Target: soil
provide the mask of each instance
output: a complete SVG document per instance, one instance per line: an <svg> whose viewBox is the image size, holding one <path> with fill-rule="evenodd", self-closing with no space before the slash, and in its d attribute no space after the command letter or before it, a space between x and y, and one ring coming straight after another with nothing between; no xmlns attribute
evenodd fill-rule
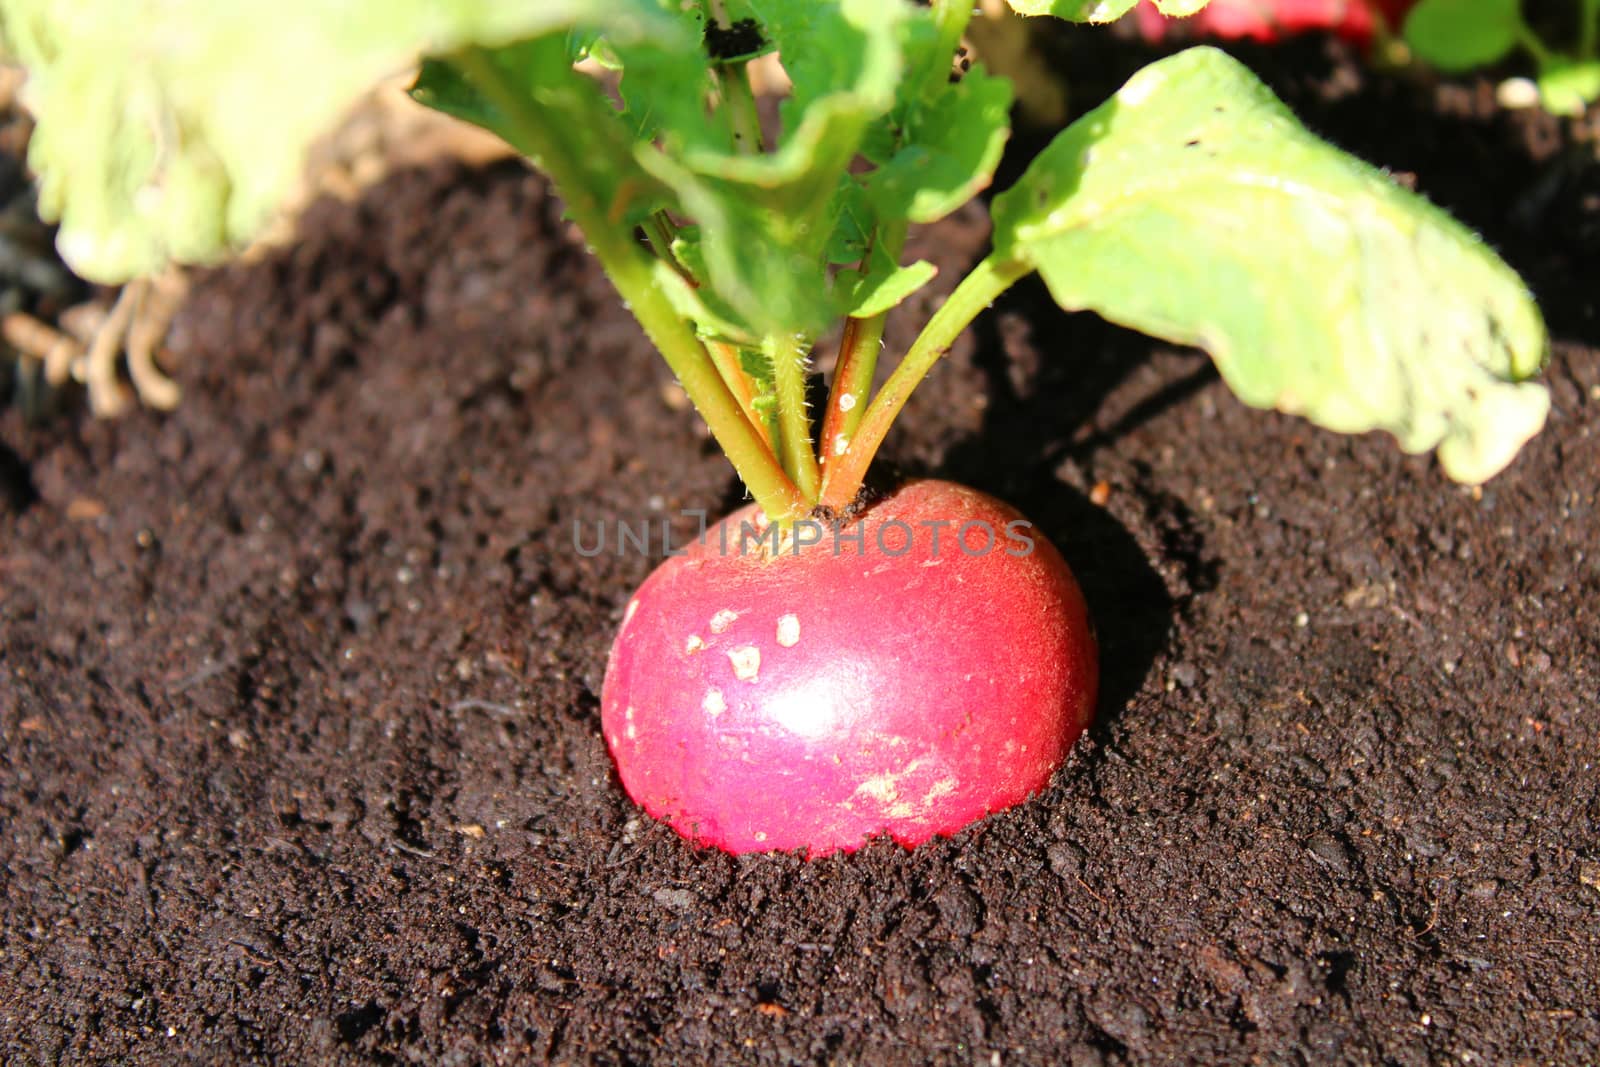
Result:
<svg viewBox="0 0 1600 1067"><path fill-rule="evenodd" d="M651 559L573 552L571 523L731 507L737 486L537 179L510 165L406 171L357 203L314 206L294 247L202 278L177 330L185 402L174 415L27 426L16 411L0 418L0 907L0 1055L6 1062L593 1063L1600 1063L1600 501L1600 323L1595 316L1600 184L1588 150L1552 120L1495 110L1490 82L1438 87L1374 74L1322 42L1247 56L1319 131L1396 170L1483 232L1532 283L1553 327L1551 424L1504 474L1474 493L1377 435L1349 440L1236 403L1202 358L1053 308L1037 285L1023 285L935 373L893 439L900 466L964 480L1019 505L1078 570L1101 628L1106 678L1100 721L1045 794L913 853L887 843L819 861L697 851L639 814L620 792L598 729L597 695L611 632ZM917 237L950 277L977 255L986 225L979 207ZM1073 71L1089 104L1147 57L1134 46L1095 50ZM1038 141L1014 144L1010 174Z"/></svg>

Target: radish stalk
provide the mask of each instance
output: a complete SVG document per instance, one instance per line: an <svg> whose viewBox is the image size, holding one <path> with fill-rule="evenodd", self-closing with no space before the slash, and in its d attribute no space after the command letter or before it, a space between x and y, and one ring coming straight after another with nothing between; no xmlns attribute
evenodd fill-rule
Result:
<svg viewBox="0 0 1600 1067"><path fill-rule="evenodd" d="M577 175L580 171L561 135L561 123L541 121L537 103L511 86L496 65L480 49L466 49L458 60L483 93L507 116L524 152L539 160L618 291L654 345L660 351L732 465L763 511L777 521L806 511L800 491L778 463L693 332L654 281L647 259L639 252L629 232L615 222Z"/></svg>
<svg viewBox="0 0 1600 1067"><path fill-rule="evenodd" d="M991 255L973 269L930 320L901 362L872 401L845 452L828 470L820 499L823 506L841 509L853 500L864 481L867 470L888 431L914 389L972 321L1015 282L1033 270L1024 262L999 260Z"/></svg>

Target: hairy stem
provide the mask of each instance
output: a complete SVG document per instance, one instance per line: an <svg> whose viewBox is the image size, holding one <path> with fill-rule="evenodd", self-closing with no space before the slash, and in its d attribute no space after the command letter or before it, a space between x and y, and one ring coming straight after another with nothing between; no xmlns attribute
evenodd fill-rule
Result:
<svg viewBox="0 0 1600 1067"><path fill-rule="evenodd" d="M472 47L457 54L458 63L489 100L511 121L519 150L536 157L621 296L674 373L732 465L763 511L776 522L803 511L800 495L742 409L688 323L681 318L654 281L650 261L634 241L632 229L615 220L584 178L578 150L563 134L564 121L546 121L538 103L516 87L484 51ZM615 121L610 114L596 114L595 121Z"/></svg>
<svg viewBox="0 0 1600 1067"><path fill-rule="evenodd" d="M792 334L769 337L763 344L773 366L779 428L782 441L781 453L785 468L807 505L816 503L820 489L820 473L811 440L811 428L806 406L805 356L798 338Z"/></svg>
<svg viewBox="0 0 1600 1067"><path fill-rule="evenodd" d="M972 321L1004 291L1033 269L1024 262L996 260L992 255L978 264L933 316L877 396L873 399L845 453L829 466L819 503L837 509L847 506L859 491L871 462L911 392Z"/></svg>

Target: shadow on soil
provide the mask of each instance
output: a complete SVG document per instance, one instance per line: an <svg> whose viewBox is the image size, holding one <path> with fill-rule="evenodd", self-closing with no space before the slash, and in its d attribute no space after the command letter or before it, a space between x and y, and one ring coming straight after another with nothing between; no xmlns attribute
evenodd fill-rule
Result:
<svg viewBox="0 0 1600 1067"><path fill-rule="evenodd" d="M38 500L38 492L32 480L30 468L14 451L0 443L0 510L8 510L21 513Z"/></svg>
<svg viewBox="0 0 1600 1067"><path fill-rule="evenodd" d="M1037 283L1027 282L1004 299L976 327L974 361L986 379L988 403L979 431L952 447L936 470L924 472L971 485L1015 505L1061 550L1083 589L1101 646L1102 679L1095 731L1103 731L1128 705L1168 641L1184 599L1210 585L1200 541L1181 502L1139 494L1133 514L1093 503L1087 494L1080 464L1096 449L1174 404L1214 377L1209 363L1196 358L1196 372L1147 399L1111 429L1085 433L1104 397L1151 354L1152 342L1087 315L1063 316ZM1022 315L1040 349L1078 353L1081 359L1042 359L1034 381L1019 390L998 322L1006 312ZM1157 570L1161 557L1177 563L1178 580ZM1179 529L1188 536L1168 536Z"/></svg>

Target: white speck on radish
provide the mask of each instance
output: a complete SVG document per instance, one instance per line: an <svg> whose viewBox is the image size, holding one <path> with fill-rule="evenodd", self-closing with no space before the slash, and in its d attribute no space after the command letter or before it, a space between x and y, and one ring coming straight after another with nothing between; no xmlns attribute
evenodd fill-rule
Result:
<svg viewBox="0 0 1600 1067"><path fill-rule="evenodd" d="M729 651L728 656L735 675L740 681L753 682L758 680L761 663L760 651L756 647L745 645Z"/></svg>
<svg viewBox="0 0 1600 1067"><path fill-rule="evenodd" d="M848 439L846 435L841 433L836 435L833 444L833 454L837 456L842 455L848 450Z"/></svg>
<svg viewBox="0 0 1600 1067"><path fill-rule="evenodd" d="M710 621L710 629L713 634L720 634L726 631L738 617L738 613L729 609L722 609L715 613Z"/></svg>
<svg viewBox="0 0 1600 1067"><path fill-rule="evenodd" d="M852 394L846 393L840 396L838 407L842 411L848 412L856 406L857 398Z"/></svg>
<svg viewBox="0 0 1600 1067"><path fill-rule="evenodd" d="M634 740L637 736L637 730L634 720L634 709L629 705L625 710L625 737L629 740Z"/></svg>
<svg viewBox="0 0 1600 1067"><path fill-rule="evenodd" d="M784 647L792 647L798 643L800 636L800 624L797 616L793 613L784 615L777 620L776 639L778 644Z"/></svg>
<svg viewBox="0 0 1600 1067"><path fill-rule="evenodd" d="M703 650L706 646L705 642L696 634L690 634L686 640L685 645L685 654L693 654Z"/></svg>
<svg viewBox="0 0 1600 1067"><path fill-rule="evenodd" d="M707 714L713 717L720 715L727 710L726 700L720 690L713 688L708 690L702 702L702 710Z"/></svg>
<svg viewBox="0 0 1600 1067"><path fill-rule="evenodd" d="M897 779L894 775L886 773L869 778L855 789L855 794L864 795L881 803L890 803L898 797Z"/></svg>
<svg viewBox="0 0 1600 1067"><path fill-rule="evenodd" d="M633 617L638 609L639 604L637 599L630 599L626 607L622 626L626 627Z"/></svg>

